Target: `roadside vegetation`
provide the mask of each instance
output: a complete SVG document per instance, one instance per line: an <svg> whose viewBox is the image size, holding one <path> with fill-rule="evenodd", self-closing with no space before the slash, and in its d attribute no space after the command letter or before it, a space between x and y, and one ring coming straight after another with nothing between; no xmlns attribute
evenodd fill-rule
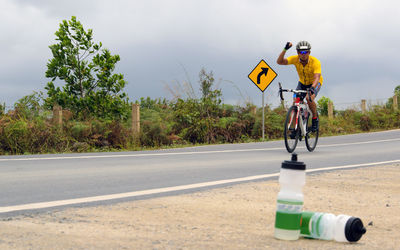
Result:
<svg viewBox="0 0 400 250"><path fill-rule="evenodd" d="M175 100L141 98L138 102L140 106L140 120L141 132L137 137L133 136L131 120L128 112L119 119L92 116L84 118L80 115L64 109L62 126L55 125L53 121L53 112L43 102L43 94L37 93L23 97L14 105L14 109L0 115L0 154L26 154L105 151L122 150L137 150L187 146L205 144L235 143L261 141L262 131L262 108L249 103L244 106L231 105L222 103L220 90L213 89L212 72L208 73L202 71L201 75L205 74L210 87L201 98L179 98ZM339 110L334 110L334 118L328 118L325 104L323 100L330 99L322 96L318 104L320 119L320 130L321 136L327 136L392 129L400 127L400 110L394 111L390 98L386 104L372 106L364 113L355 109ZM266 141L281 139L283 134L283 125L286 112L286 107L271 108L267 104L265 115L265 137Z"/></svg>
<svg viewBox="0 0 400 250"><path fill-rule="evenodd" d="M206 144L234 143L256 141L262 141L262 108L249 103L241 106L237 105L223 104L222 91L216 87L213 72L200 69L198 85L188 83L189 93L175 93L173 100L144 98L136 101L140 106L140 134L134 134L132 128L131 103L123 89L126 83L122 74L114 73L116 63L120 60L119 55L114 55L100 43L94 43L91 30L85 31L82 25L74 16L69 21L64 20L55 34L57 43L49 46L53 55L47 65L46 77L50 79L45 88L46 93L36 92L22 98L14 104L13 109L5 111L5 105L0 105L0 154L29 154L153 149L168 147L177 147ZM317 103L320 116L320 133L325 136L400 128L400 110L393 107L393 99L389 99L386 104L373 106L363 113L355 109L341 110L334 110L334 118L327 118L329 98L321 97ZM265 111L265 140L276 140L282 138L286 107L282 106L273 108L267 104ZM62 123L56 122L53 111L55 107L62 107ZM400 99L400 85L393 91ZM197 98L195 92L201 93Z"/></svg>

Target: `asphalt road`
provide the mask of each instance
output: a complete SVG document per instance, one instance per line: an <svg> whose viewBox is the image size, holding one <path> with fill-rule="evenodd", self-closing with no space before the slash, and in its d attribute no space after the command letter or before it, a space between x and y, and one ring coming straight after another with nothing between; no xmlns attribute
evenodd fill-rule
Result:
<svg viewBox="0 0 400 250"><path fill-rule="evenodd" d="M244 181L276 178L282 161L290 159L290 155L286 152L283 141L272 142L218 145L151 151L106 153L10 156L0 157L0 215L20 212L37 208L45 209L59 206L86 205L92 202L116 202L122 199L134 199L185 192L203 188L207 188ZM317 170L335 167L355 167L386 164L400 162L400 129L391 131L321 138L314 153L308 152L303 142L299 142L296 152L300 161L305 162L308 170ZM249 179L239 179L247 176Z"/></svg>

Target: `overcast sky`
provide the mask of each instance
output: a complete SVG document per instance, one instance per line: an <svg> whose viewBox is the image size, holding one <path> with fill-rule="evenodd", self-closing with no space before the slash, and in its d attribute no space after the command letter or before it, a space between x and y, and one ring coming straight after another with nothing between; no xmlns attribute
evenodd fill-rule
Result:
<svg viewBox="0 0 400 250"><path fill-rule="evenodd" d="M0 102L9 106L22 97L36 91L43 91L48 81L45 77L46 65L51 56L49 45L56 43L54 33L58 30L60 22L76 16L86 29L93 29L95 42L100 42L114 54L119 54L121 58L115 73L123 73L128 84L125 89L131 101L144 97L173 99L172 95L165 86L172 88L189 80L195 89L199 89L198 74L203 67L208 71L213 71L216 82L222 90L225 103L242 104L247 100L261 106L261 92L248 78L248 74L262 58L277 72L278 76L265 91L266 103L278 103L277 85L280 80L285 87L296 88L298 77L294 67L276 65L276 59L287 41L297 42L301 40L308 40L312 46L312 54L321 61L324 84L319 96L327 96L337 104L357 102L362 99L383 101L393 95L394 88L400 84L400 74L398 62L400 38L400 2L396 0L345 0L292 0L273 1L267 0L133 0L129 1L83 0L58 1L54 0L0 0L0 43L2 51L0 59ZM293 47L286 55L295 54Z"/></svg>

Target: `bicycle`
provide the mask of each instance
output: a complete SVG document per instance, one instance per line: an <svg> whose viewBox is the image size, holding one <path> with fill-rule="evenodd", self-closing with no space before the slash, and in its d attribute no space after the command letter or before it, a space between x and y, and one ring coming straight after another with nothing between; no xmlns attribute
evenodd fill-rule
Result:
<svg viewBox="0 0 400 250"><path fill-rule="evenodd" d="M301 141L304 136L305 142L308 151L312 152L316 147L318 141L319 133L319 128L312 130L312 113L308 105L304 102L305 94L309 94L309 90L282 89L281 83L279 83L279 94L282 101L284 100L282 92L291 92L299 95L300 97L295 98L295 102L288 110L284 126L284 135L285 145L288 152L292 153L295 149L299 140Z"/></svg>

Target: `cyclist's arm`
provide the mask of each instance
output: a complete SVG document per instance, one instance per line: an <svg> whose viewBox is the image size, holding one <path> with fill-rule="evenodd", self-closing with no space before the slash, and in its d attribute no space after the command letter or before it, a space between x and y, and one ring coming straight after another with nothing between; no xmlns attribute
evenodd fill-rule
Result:
<svg viewBox="0 0 400 250"><path fill-rule="evenodd" d="M286 52L286 50L283 50L280 54L277 60L277 64L282 65L286 65L288 64L288 60L284 57Z"/></svg>
<svg viewBox="0 0 400 250"><path fill-rule="evenodd" d="M316 88L319 82L321 75L320 73L315 73L314 76L312 87Z"/></svg>
<svg viewBox="0 0 400 250"><path fill-rule="evenodd" d="M315 61L314 75L313 84L312 82L312 87L316 88L317 87L321 77L321 65L319 60L317 58Z"/></svg>

